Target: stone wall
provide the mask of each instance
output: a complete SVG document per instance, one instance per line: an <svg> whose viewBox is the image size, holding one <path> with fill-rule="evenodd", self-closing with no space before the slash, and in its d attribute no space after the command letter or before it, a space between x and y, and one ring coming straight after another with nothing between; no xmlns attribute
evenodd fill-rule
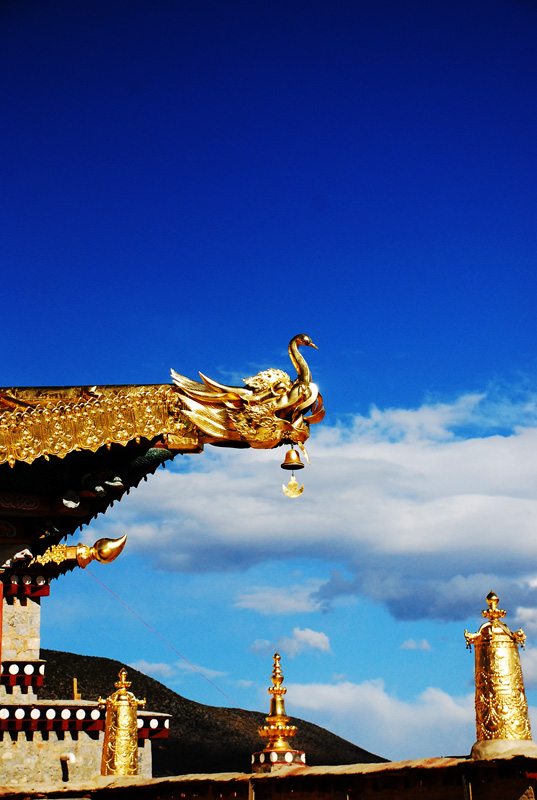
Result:
<svg viewBox="0 0 537 800"><path fill-rule="evenodd" d="M33 732L0 732L0 786L32 785L44 782L91 781L100 776L102 749L104 732L67 731ZM151 743L148 739L139 741L139 775L143 778L150 778L152 773L151 756Z"/></svg>
<svg viewBox="0 0 537 800"><path fill-rule="evenodd" d="M40 660L40 617L41 611L40 598L10 596L5 598L3 602L2 651L2 661L21 661Z"/></svg>

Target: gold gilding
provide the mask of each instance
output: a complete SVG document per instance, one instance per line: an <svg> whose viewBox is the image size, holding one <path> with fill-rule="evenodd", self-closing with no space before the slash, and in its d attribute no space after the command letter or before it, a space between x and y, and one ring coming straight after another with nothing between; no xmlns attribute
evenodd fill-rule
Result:
<svg viewBox="0 0 537 800"><path fill-rule="evenodd" d="M301 334L292 339L289 346L290 357L298 375L294 381L282 370L269 369L245 380L245 387L224 386L202 375L203 384L172 372L175 385L66 387L54 388L16 388L0 389L0 463L32 462L38 458L63 457L76 450L97 451L100 447L162 437L169 449L184 452L201 452L205 443L219 443L265 449L284 443L302 444L309 438L309 425L321 420L324 415L322 399L305 360L298 350L300 346L316 347L308 336Z"/></svg>
<svg viewBox="0 0 537 800"><path fill-rule="evenodd" d="M104 445L110 446L114 443L124 445L133 440L143 438L150 440L157 436L172 435L177 449L190 450L199 449L198 435L193 425L184 414L181 401L173 387L169 385L149 386L104 387L52 389L42 388L0 390L0 464L7 462L12 466L18 461L30 463L41 456L48 458L53 455L62 458L74 450L89 450L94 452Z"/></svg>
<svg viewBox="0 0 537 800"><path fill-rule="evenodd" d="M127 538L127 533L124 536L114 540L105 538L100 539L91 547L81 544L70 546L62 544L50 546L43 554L35 556L30 563L44 566L48 564L54 564L59 565L65 562L76 561L79 567L85 568L91 562L96 560L102 563L110 563L118 557L124 548Z"/></svg>
<svg viewBox="0 0 537 800"><path fill-rule="evenodd" d="M524 646L525 634L521 629L513 633L501 620L507 612L498 608L499 599L492 590L487 597L488 608L481 612L487 620L476 633L464 632L468 649L474 646L475 658L475 700L477 741L500 739L531 740L531 735L527 704L518 649L519 644Z"/></svg>
<svg viewBox="0 0 537 800"><path fill-rule="evenodd" d="M269 369L245 380L245 387L222 385L200 373L203 383L193 381L172 371L172 376L186 408L185 413L192 423L204 433L206 442L243 442L254 448L264 449L274 447L284 442L302 445L309 438L309 425L321 420L324 415L322 399L317 387L311 380L310 370L298 347L305 346L317 347L306 334L299 334L292 339L289 345L289 355L298 375L295 382L282 370Z"/></svg>
<svg viewBox="0 0 537 800"><path fill-rule="evenodd" d="M117 691L105 700L99 698L99 703L106 706L105 733L101 765L101 775L114 775L133 776L138 774L138 727L137 723L138 707L145 707L145 700L138 700L128 689L132 684L126 680L127 672L123 668L119 674L119 680L115 684Z"/></svg>
<svg viewBox="0 0 537 800"><path fill-rule="evenodd" d="M270 713L266 718L267 725L258 727L258 732L261 737L269 740L263 752L269 752L274 751L279 752L292 751L287 739L295 736L297 730L296 726L288 725L289 719L285 712L284 697L287 690L282 685L284 677L280 667L280 654L274 653L274 666L271 678L273 685L267 690L271 695Z"/></svg>

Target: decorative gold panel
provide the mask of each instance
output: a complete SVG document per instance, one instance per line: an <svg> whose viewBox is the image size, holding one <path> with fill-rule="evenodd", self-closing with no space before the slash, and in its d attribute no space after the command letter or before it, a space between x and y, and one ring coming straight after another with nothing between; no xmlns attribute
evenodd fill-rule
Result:
<svg viewBox="0 0 537 800"><path fill-rule="evenodd" d="M176 390L170 385L150 386L111 386L73 389L0 389L0 464L6 462L13 466L18 460L30 463L42 456L46 458L52 455L62 458L74 450L97 450L104 445L119 444L124 445L135 439L172 435L177 449L193 450L199 448L198 433L183 411L183 406Z"/></svg>

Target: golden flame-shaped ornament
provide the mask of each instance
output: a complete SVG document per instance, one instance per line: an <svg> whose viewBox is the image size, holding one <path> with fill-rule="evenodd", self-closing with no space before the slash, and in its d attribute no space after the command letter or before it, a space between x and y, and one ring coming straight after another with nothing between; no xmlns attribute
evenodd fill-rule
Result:
<svg viewBox="0 0 537 800"><path fill-rule="evenodd" d="M516 754L537 755L537 745L532 741L528 711L518 647L524 645L526 637L522 629L512 633L505 623L500 621L507 613L498 607L499 598L492 590L486 598L489 607L481 612L487 620L476 633L464 632L468 649L474 646L475 658L475 699L477 740L472 749L472 757L476 759Z"/></svg>

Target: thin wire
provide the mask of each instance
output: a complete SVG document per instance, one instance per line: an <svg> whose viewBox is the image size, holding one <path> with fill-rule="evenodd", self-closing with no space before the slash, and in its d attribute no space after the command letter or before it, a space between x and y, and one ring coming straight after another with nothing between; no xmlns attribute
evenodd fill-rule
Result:
<svg viewBox="0 0 537 800"><path fill-rule="evenodd" d="M221 694L236 708L253 720L255 719L244 709L239 706L222 690L197 667L193 664L159 633L153 628L135 611L121 598L116 594L93 573L86 567L85 572L87 573L105 589L134 616L156 636L170 649L184 661L190 668L196 672L203 678Z"/></svg>

